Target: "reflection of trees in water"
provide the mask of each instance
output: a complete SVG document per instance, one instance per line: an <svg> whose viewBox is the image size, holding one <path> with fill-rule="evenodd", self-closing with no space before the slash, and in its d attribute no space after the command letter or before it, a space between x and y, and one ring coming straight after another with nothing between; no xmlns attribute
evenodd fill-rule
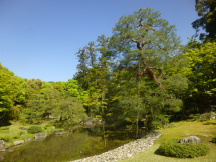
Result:
<svg viewBox="0 0 216 162"><path fill-rule="evenodd" d="M5 152L1 152L0 150L0 161L3 161L4 160Z"/></svg>
<svg viewBox="0 0 216 162"><path fill-rule="evenodd" d="M135 135L135 131L127 133L127 130L122 130L111 127L107 127L96 127L88 128L76 127L72 127L68 129L68 134L64 136L56 136L54 134L49 135L44 141L38 142L33 141L25 144L18 148L13 148L15 151L12 153L6 153L5 158L8 161L16 159L16 161L47 161L45 162L54 161L64 161L73 160L86 157L91 156L105 152L120 146L132 140L131 134ZM1 153L0 156L1 159Z"/></svg>

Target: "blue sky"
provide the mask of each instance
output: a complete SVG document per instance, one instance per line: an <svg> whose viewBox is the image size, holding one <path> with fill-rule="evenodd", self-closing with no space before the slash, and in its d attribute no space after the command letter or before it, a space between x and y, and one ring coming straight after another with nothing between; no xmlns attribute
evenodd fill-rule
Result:
<svg viewBox="0 0 216 162"><path fill-rule="evenodd" d="M191 25L192 22L198 18L195 8L195 0L0 0L0 62L6 67L20 77L30 79L39 79L45 81L66 81L72 78L76 71L77 59L75 55L79 48L81 48L88 44L89 41L95 41L97 37L103 34L110 37L112 34L112 29L121 16L131 14L141 8L152 8L156 11L159 11L164 19L168 20L171 25L175 25L177 30L177 35L180 36L183 44L187 43L187 37L191 37L195 32Z"/></svg>

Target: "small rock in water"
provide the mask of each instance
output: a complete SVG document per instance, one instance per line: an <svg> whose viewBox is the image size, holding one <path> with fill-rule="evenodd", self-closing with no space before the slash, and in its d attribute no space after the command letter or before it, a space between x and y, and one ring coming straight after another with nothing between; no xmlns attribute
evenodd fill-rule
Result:
<svg viewBox="0 0 216 162"><path fill-rule="evenodd" d="M10 153L14 152L14 150L8 150L9 154Z"/></svg>
<svg viewBox="0 0 216 162"><path fill-rule="evenodd" d="M46 138L47 136L47 134L41 133L36 133L35 136L35 141L40 141Z"/></svg>
<svg viewBox="0 0 216 162"><path fill-rule="evenodd" d="M24 140L19 140L21 141L16 141L12 142L15 144L13 145L19 145L24 143Z"/></svg>
<svg viewBox="0 0 216 162"><path fill-rule="evenodd" d="M0 140L0 151L5 151L5 145L4 142L5 144L4 140Z"/></svg>
<svg viewBox="0 0 216 162"><path fill-rule="evenodd" d="M19 137L25 138L25 135L23 134Z"/></svg>
<svg viewBox="0 0 216 162"><path fill-rule="evenodd" d="M67 134L67 132L62 132L64 131L60 132L56 132L55 135L61 135L59 136Z"/></svg>

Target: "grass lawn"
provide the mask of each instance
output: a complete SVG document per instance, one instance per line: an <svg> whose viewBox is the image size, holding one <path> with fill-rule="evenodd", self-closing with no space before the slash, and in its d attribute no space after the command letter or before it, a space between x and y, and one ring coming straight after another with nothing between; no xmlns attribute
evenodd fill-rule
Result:
<svg viewBox="0 0 216 162"><path fill-rule="evenodd" d="M159 131L162 133L161 137L157 140L155 142L153 146L149 149L137 155L126 160L122 160L122 162L139 162L143 161L150 162L158 162L156 161L165 162L181 161L185 162L189 161L200 162L216 162L216 144L212 143L211 141L214 136L216 136L216 120L209 120L211 121L201 122L196 122L198 121L190 122L184 121L176 123L177 127L169 128L164 129ZM210 149L210 152L205 156L187 159L181 159L162 156L155 153L158 148L159 148L160 144L169 139L174 138L181 138L186 137L188 136L196 136L200 138L203 142L204 143L208 145Z"/></svg>

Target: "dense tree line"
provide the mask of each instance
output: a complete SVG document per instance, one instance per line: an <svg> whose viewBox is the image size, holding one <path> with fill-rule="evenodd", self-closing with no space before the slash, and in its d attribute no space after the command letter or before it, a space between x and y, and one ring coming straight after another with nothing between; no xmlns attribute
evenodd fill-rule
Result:
<svg viewBox="0 0 216 162"><path fill-rule="evenodd" d="M0 103L0 116L1 124L6 124L4 123L11 119L19 120L25 123L30 123L34 124L39 123L43 120L51 118L56 120L56 124L64 124L68 125L73 124L78 122L82 119L87 117L84 109L82 103L85 96L85 92L79 88L76 80L70 79L66 82L57 82L51 83L39 80L40 79L33 79L29 80L14 76L14 74L6 68L0 65L0 88L1 92Z"/></svg>
<svg viewBox="0 0 216 162"><path fill-rule="evenodd" d="M127 16L122 16L113 29L113 34L110 38L102 35L95 41L90 42L76 53L79 63L77 66L77 72L74 77L66 82L46 82L39 80L27 80L16 76L6 68L0 65L0 113L1 111L0 120L12 119L21 120L22 122L37 123L47 118L55 119L58 124L73 124L88 116L95 117L100 117L108 123L130 123L138 125L139 121L144 121L146 127L154 129L162 126L168 123L170 118L178 116L184 117L192 113L202 113L208 111L215 111L216 83L216 55L215 30L214 26L216 20L210 17L216 12L215 1L207 0L196 0L196 9L201 18L193 22L193 27L198 30L199 26L205 28L206 32L199 37L204 42L199 42L191 38L186 46L182 46L179 38L175 33L175 26L170 25L168 21L162 18L160 13L149 8L145 9L141 9Z"/></svg>

